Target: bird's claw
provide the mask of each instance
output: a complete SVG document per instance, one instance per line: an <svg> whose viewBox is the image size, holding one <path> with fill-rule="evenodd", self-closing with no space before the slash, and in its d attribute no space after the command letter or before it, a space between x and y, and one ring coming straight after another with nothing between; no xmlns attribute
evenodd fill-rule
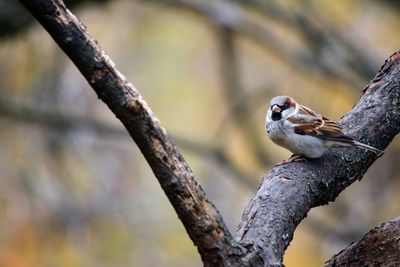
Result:
<svg viewBox="0 0 400 267"><path fill-rule="evenodd" d="M294 154L289 158L290 159L284 160L281 162L275 165L278 166L292 162L307 162L307 159L299 155Z"/></svg>

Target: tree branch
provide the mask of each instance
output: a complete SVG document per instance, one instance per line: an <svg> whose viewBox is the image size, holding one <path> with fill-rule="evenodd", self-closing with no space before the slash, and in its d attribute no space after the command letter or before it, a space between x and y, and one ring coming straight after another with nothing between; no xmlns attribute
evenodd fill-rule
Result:
<svg viewBox="0 0 400 267"><path fill-rule="evenodd" d="M250 202L244 213L234 241L215 207L210 203L178 149L133 85L126 81L125 77L116 70L113 63L88 33L83 25L73 14L68 11L61 0L20 0L44 27L75 64L96 92L99 98L104 101L124 125L141 150L175 209L189 234L199 251L206 266L280 266L284 252L291 240L295 229L311 208L333 201L339 193L362 176L376 159L370 152L355 148L338 149L319 159L282 165L274 168L266 175L256 195ZM347 135L383 150L400 130L400 52L391 56L365 90L357 105L339 121Z"/></svg>
<svg viewBox="0 0 400 267"><path fill-rule="evenodd" d="M95 91L100 99L105 102L115 115L119 118L142 152L186 229L189 235L197 247L204 262L214 266L219 262L231 262L229 256L241 251L231 244L231 236L219 213L213 205L206 197L204 192L198 183L193 173L175 144L136 89L115 67L111 60L99 46L95 39L88 34L85 27L65 6L62 0L19 0L43 26L74 63Z"/></svg>
<svg viewBox="0 0 400 267"><path fill-rule="evenodd" d="M374 154L357 148L344 148L335 150L319 159L310 160L306 163L300 162L285 164L274 168L266 174L258 191L247 207L244 213L236 235L237 241L251 251L248 255L249 262L253 261L270 266L280 266L284 252L293 237L294 230L311 208L327 204L335 199L341 191L354 182L360 179L369 167L376 159ZM385 63L376 76L365 89L363 94L353 110L344 116L339 122L346 134L360 141L382 149L386 147L400 130L400 52L395 52Z"/></svg>
<svg viewBox="0 0 400 267"><path fill-rule="evenodd" d="M362 238L337 254L322 266L326 267L353 266L400 266L400 248L399 244L400 236L400 216L373 229Z"/></svg>

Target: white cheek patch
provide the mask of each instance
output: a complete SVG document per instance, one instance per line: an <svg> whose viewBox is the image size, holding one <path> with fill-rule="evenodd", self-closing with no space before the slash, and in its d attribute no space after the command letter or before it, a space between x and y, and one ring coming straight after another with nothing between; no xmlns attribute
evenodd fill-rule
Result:
<svg viewBox="0 0 400 267"><path fill-rule="evenodd" d="M294 114L293 111L293 110L294 109L290 108L285 110L282 112L282 117L285 119L292 114Z"/></svg>

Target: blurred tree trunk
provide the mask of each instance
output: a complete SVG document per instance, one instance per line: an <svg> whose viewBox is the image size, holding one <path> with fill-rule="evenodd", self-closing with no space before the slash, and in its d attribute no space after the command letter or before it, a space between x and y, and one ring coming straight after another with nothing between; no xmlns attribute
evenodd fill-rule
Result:
<svg viewBox="0 0 400 267"><path fill-rule="evenodd" d="M359 180L376 159L375 155L362 150L338 150L319 159L276 166L266 174L255 196L248 204L236 233L231 235L218 211L206 196L180 151L135 87L116 69L114 64L100 47L94 38L90 36L83 24L67 9L61 0L19 0L43 26L74 63L98 95L124 125L143 154L198 250L205 266L281 266L284 253L292 238L297 225L306 217L309 210L314 207L327 204L332 201L347 187ZM338 122L350 136L383 150L400 131L400 52L392 54L365 89L359 101L352 110ZM376 232L381 242L367 236L355 245L355 253L363 257L370 248L376 248L374 241L383 244L393 244L393 236L385 230ZM392 254L383 264L398 261L400 255L399 246L391 245L390 249L384 245L378 245ZM366 243L371 245L360 249Z"/></svg>

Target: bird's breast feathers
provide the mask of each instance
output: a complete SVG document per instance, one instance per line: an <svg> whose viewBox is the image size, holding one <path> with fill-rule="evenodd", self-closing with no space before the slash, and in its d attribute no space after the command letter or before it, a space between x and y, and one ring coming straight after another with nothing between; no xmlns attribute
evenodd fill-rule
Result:
<svg viewBox="0 0 400 267"><path fill-rule="evenodd" d="M305 156L309 158L316 158L321 156L325 152L327 148L324 146L322 141L318 138L314 136L306 135L299 134L295 132L293 127L287 122L283 121L277 122L271 122L267 123L267 129L270 139L275 143L280 146L284 147L292 152L296 154Z"/></svg>

